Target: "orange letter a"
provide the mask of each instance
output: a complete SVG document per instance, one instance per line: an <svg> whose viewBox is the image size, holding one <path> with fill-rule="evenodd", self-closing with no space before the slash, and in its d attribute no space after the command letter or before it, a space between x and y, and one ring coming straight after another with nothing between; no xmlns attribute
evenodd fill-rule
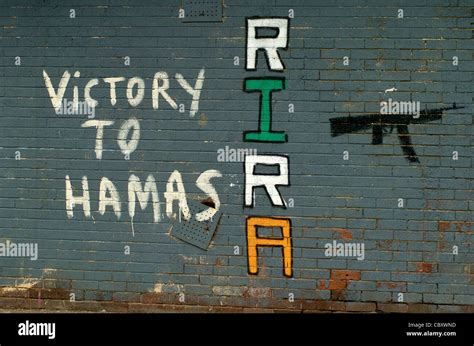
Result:
<svg viewBox="0 0 474 346"><path fill-rule="evenodd" d="M249 273L254 275L258 274L258 259L257 246L278 247L282 247L283 265L283 274L287 277L292 277L292 254L291 231L291 220L287 218L259 217L248 217L246 223L247 241L248 265ZM277 227L282 229L282 238L264 237L258 237L257 232L257 227Z"/></svg>

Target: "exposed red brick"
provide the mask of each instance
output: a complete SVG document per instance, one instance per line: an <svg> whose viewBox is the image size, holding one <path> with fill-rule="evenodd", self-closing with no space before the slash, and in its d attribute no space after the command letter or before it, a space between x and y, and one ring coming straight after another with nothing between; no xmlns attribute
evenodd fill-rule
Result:
<svg viewBox="0 0 474 346"><path fill-rule="evenodd" d="M347 229L341 228L336 228L332 231L338 232L341 238L341 239L345 240L349 240L353 239L353 236L351 231Z"/></svg>
<svg viewBox="0 0 474 346"><path fill-rule="evenodd" d="M417 263L417 272L430 273L432 272L433 268L433 264L431 263L423 262L419 262L421 263Z"/></svg>
<svg viewBox="0 0 474 346"><path fill-rule="evenodd" d="M406 283L404 282L377 282L376 285L377 288L385 287L390 289L394 289L398 288L400 290L404 290L406 287Z"/></svg>
<svg viewBox="0 0 474 346"><path fill-rule="evenodd" d="M347 280L329 280L329 290L343 290L347 288Z"/></svg>
<svg viewBox="0 0 474 346"><path fill-rule="evenodd" d="M446 250L449 248L449 244L445 239L445 231L449 231L454 224L456 231L460 233L465 232L470 232L472 229L472 223L470 222L457 222L439 221L438 224L438 229L439 233L438 240L438 250L442 250L440 251Z"/></svg>
<svg viewBox="0 0 474 346"><path fill-rule="evenodd" d="M319 280L317 284L317 289L322 290L326 290L328 288L327 285L326 280Z"/></svg>
<svg viewBox="0 0 474 346"><path fill-rule="evenodd" d="M331 271L331 279L338 280L360 280L361 275L360 271L343 270L333 269Z"/></svg>
<svg viewBox="0 0 474 346"><path fill-rule="evenodd" d="M444 232L450 228L450 222L446 221L439 221L438 224L438 231L443 232Z"/></svg>

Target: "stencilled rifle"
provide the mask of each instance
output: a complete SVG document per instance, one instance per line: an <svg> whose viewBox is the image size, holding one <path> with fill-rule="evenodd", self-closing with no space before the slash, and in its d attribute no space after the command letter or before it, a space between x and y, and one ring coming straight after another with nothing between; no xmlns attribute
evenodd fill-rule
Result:
<svg viewBox="0 0 474 346"><path fill-rule="evenodd" d="M383 136L392 133L394 128L396 128L401 148L406 158L410 162L420 162L413 146L408 128L409 124L420 124L442 119L443 112L445 111L466 108L464 107L458 107L455 102L452 107L444 107L433 109L426 109L419 112L419 116L415 117L413 114L379 114L379 113L357 116L339 117L330 119L331 127L331 136L334 137L345 134L368 130L372 127L372 144L383 144Z"/></svg>

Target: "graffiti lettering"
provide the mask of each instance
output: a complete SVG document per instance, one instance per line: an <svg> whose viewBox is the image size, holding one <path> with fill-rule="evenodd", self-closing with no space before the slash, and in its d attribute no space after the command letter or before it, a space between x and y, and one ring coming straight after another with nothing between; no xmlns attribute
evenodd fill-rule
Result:
<svg viewBox="0 0 474 346"><path fill-rule="evenodd" d="M289 180L288 157L279 155L249 155L245 157L245 206L250 207L254 207L255 197L255 188L260 186L264 187L272 203L272 205L286 208L283 198L277 188L277 186L289 186ZM256 174L255 170L257 165L278 166L278 174Z"/></svg>
<svg viewBox="0 0 474 346"><path fill-rule="evenodd" d="M279 91L285 89L285 78L248 78L244 80L244 91L249 92L260 92L259 132L249 131L244 132L244 141L251 142L287 142L287 135L283 132L271 131L271 123L272 107L271 109L272 93L275 91Z"/></svg>
<svg viewBox="0 0 474 346"><path fill-rule="evenodd" d="M266 52L267 63L270 70L277 71L284 71L284 65L279 55L278 50L279 48L284 49L288 49L289 27L289 18L279 18L275 17L271 18L264 18L259 17L255 18L247 18L246 24L247 30L246 41L246 70L255 70L257 63L257 54L258 50L262 49ZM272 29L276 29L278 34L274 37L259 37L258 30L263 28Z"/></svg>
<svg viewBox="0 0 474 346"><path fill-rule="evenodd" d="M273 206L286 208L286 204L276 186L289 186L289 158L282 155L246 155L244 163L245 185L245 197L244 206L253 208L255 204L255 187L264 187L267 194ZM289 18L247 18L246 23L247 30L246 51L246 70L256 70L258 50L264 49L269 70L282 72L285 68L277 50L288 48L289 26ZM258 275L257 246L272 246L282 247L283 263L283 276L292 277L291 220L286 218L263 217L248 217L246 221L248 273L254 275ZM249 93L254 92L260 92L259 131L244 131L243 140L249 142L282 143L287 142L287 135L282 131L272 131L271 127L272 113L272 93L286 89L286 78L264 77L266 78L248 78L244 80L244 91ZM273 238L257 237L257 227L279 227L282 231L282 238ZM279 169L277 174L259 174L255 171L258 165L269 166L275 166ZM263 29L276 31L276 35L262 37L259 32Z"/></svg>
<svg viewBox="0 0 474 346"><path fill-rule="evenodd" d="M170 83L167 72L161 71L155 74L152 83L152 105L153 109L158 109L159 105L159 96L161 95L174 110L178 108L176 101L167 93ZM200 96L204 81L205 70L203 67L199 72L193 87L185 79L182 74L176 73L175 78L178 83L192 98L190 106L190 116L193 118L198 111ZM47 72L43 69L43 78L53 106L56 112L59 112L68 86L71 79L71 75L66 69L61 78L56 91ZM139 77L133 77L127 81L126 98L130 106L136 107L143 101L145 93L145 83L143 79ZM117 95L116 88L117 84L126 81L126 77L108 77L103 79L103 82L109 85L110 101L112 106L117 105ZM99 79L95 78L88 81L84 89L84 98L90 107L96 107L99 102L91 97L91 89L100 84ZM79 102L78 86L73 86L74 92L73 101L75 105ZM80 72L76 71L73 75L75 79L80 77ZM136 94L134 95L134 88L137 88Z"/></svg>
<svg viewBox="0 0 474 346"><path fill-rule="evenodd" d="M287 277L292 277L292 252L291 229L291 220L287 218L257 217L248 217L246 222L248 256L249 266L248 266L250 274L258 274L258 260L257 247L261 246L272 247L282 247L283 265L283 274ZM258 227L264 227L271 228L276 227L281 229L282 234L282 238L258 237L257 230Z"/></svg>
<svg viewBox="0 0 474 346"><path fill-rule="evenodd" d="M156 223L161 221L160 202L156 182L153 175L148 175L143 188L139 178L135 175L131 174L128 181L128 213L132 222L135 215L137 199L142 210L146 209L151 194L153 214L153 221ZM177 200L181 216L186 220L190 220L191 215L187 206L187 198L183 181L180 172L176 170L171 173L165 188L164 197L166 204L166 214L170 219L175 219L177 215L173 210L173 203ZM196 186L212 201L213 207L196 214L197 221L206 221L212 218L215 213L220 209L220 203L218 195L210 179L223 176L218 170L208 170L201 173L196 181ZM91 218L90 196L87 176L82 177L82 195L74 194L70 177L66 174L65 181L66 205L66 210L68 218L74 218L73 210L76 206L82 205L85 218ZM121 216L121 202L119 190L111 180L102 176L99 189L99 206L98 211L101 215L105 214L107 207L111 207L118 220ZM173 189L176 184L176 190Z"/></svg>

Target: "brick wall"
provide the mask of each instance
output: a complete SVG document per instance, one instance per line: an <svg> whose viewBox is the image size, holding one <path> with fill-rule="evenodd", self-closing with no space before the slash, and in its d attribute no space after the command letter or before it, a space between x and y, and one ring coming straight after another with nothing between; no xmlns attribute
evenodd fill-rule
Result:
<svg viewBox="0 0 474 346"><path fill-rule="evenodd" d="M284 310L473 312L472 91L472 0L353 1L224 1L221 20L217 9L210 21L197 21L187 1L75 0L61 1L3 0L0 5L0 244L0 307L127 311L148 311L160 309L231 311ZM389 104L411 101L420 106L419 114L379 114ZM266 37L279 54L269 62L270 52L257 51L256 68L252 69L252 42L263 43ZM28 244L30 253L14 253L14 247ZM264 116L271 116L272 132L265 132ZM244 134L260 130L263 135L256 141ZM247 38L256 22L255 36ZM209 245L202 235L213 236ZM75 94L80 103L74 112ZM274 27L287 24L288 31ZM270 18L260 23L256 17Z"/></svg>

